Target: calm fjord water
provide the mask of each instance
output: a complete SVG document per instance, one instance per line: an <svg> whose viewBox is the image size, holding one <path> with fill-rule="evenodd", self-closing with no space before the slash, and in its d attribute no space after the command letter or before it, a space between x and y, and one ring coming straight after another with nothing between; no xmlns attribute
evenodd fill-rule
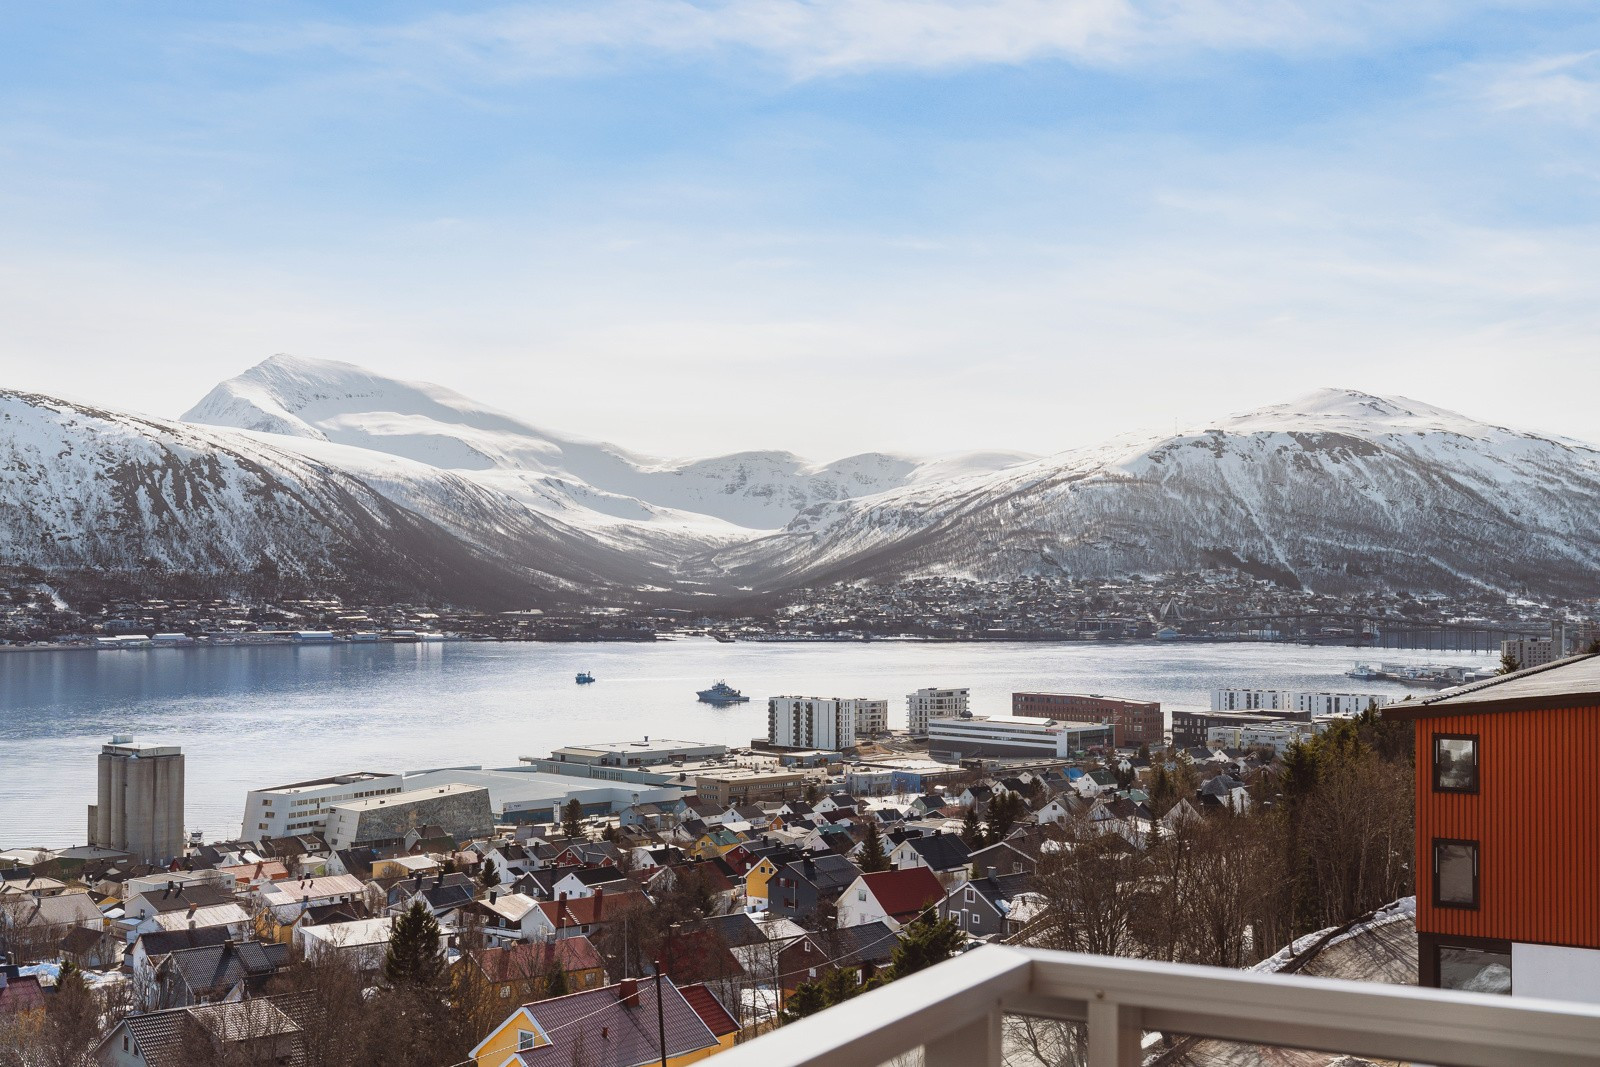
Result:
<svg viewBox="0 0 1600 1067"><path fill-rule="evenodd" d="M1220 686L1406 692L1401 686L1354 682L1341 674L1359 660L1484 664L1491 657L1452 653L1272 645L816 643L756 644L687 640L638 645L446 643L265 646L108 652L22 652L0 655L0 848L82 843L86 805L94 801L96 754L113 731L181 745L187 757L187 824L214 839L238 834L246 789L352 770L406 770L455 765L505 766L564 744L648 735L741 744L765 732L765 697L781 694L883 697L891 701L891 725L904 726L904 694L921 686L968 686L976 713L1008 713L1010 693L1032 689L1096 693L1162 701L1168 707L1207 707L1210 689ZM696 702L695 691L723 678L753 698L750 704L718 709ZM580 669L596 673L595 685L573 684Z"/></svg>

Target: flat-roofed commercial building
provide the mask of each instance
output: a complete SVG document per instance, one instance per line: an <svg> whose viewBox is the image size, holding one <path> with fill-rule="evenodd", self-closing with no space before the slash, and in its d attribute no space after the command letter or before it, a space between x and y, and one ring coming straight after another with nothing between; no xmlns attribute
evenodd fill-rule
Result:
<svg viewBox="0 0 1600 1067"><path fill-rule="evenodd" d="M1233 727L1289 721L1311 722L1309 712L1265 710L1251 712L1225 711L1173 710L1172 714L1172 744L1180 748L1207 747L1210 730L1219 727Z"/></svg>
<svg viewBox="0 0 1600 1067"><path fill-rule="evenodd" d="M653 739L647 735L640 741L603 742L568 746L553 750L550 759L556 762L605 767L647 767L676 762L697 761L727 755L727 745L662 738Z"/></svg>
<svg viewBox="0 0 1600 1067"><path fill-rule="evenodd" d="M333 804L401 792L403 787L400 774L378 772L353 772L247 792L241 836L249 840L326 832L328 814Z"/></svg>
<svg viewBox="0 0 1600 1067"><path fill-rule="evenodd" d="M936 720L929 723L929 753L957 760L990 756L1028 756L1061 758L1093 746L1112 745L1114 732L1111 726L1096 724L1061 723L1054 720L1012 716L973 717Z"/></svg>
<svg viewBox="0 0 1600 1067"><path fill-rule="evenodd" d="M1165 738L1165 721L1160 703L1128 700L1092 694L1078 694L1028 692L1012 694L1012 712L1014 716L1051 718L1061 721L1109 724L1113 727L1114 743L1119 746L1161 745Z"/></svg>
<svg viewBox="0 0 1600 1067"><path fill-rule="evenodd" d="M645 784L544 773L521 767L496 769L461 767L408 773L404 779L406 791L424 790L445 785L481 787L488 791L491 811L497 822L528 823L559 822L559 813L571 800L577 800L586 815L604 815L622 811L636 803L672 803L693 790L688 779L672 784Z"/></svg>
<svg viewBox="0 0 1600 1067"><path fill-rule="evenodd" d="M462 784L448 784L439 786L348 801L333 806L328 814L327 840L333 849L343 849L355 844L403 837L408 830L423 826L436 826L458 841L491 836L494 827L488 788Z"/></svg>
<svg viewBox="0 0 1600 1067"><path fill-rule="evenodd" d="M723 770L702 772L694 778L697 795L716 804L744 803L749 801L795 799L803 794L807 777L806 773L796 770L734 767Z"/></svg>

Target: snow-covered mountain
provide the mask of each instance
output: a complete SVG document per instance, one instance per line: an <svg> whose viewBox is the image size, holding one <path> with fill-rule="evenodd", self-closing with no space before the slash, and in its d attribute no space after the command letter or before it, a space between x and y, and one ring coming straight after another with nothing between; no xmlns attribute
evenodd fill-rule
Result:
<svg viewBox="0 0 1600 1067"><path fill-rule="evenodd" d="M308 441L325 441L386 453L455 472L517 498L538 512L595 530L601 536L703 541L703 548L746 540L751 530L777 530L812 505L945 478L955 471L991 472L1031 458L1021 454L994 452L930 461L879 453L861 454L818 466L784 451L755 451L689 461L660 460L635 454L616 446L544 430L443 387L388 378L347 363L277 355L218 385L182 418L187 422L252 430Z"/></svg>
<svg viewBox="0 0 1600 1067"><path fill-rule="evenodd" d="M1600 452L1585 444L1508 430L1413 401L1331 389L1231 418L1194 432L1078 450L1004 470L810 507L780 533L713 553L701 561L706 570L763 588L947 572L992 579L1025 574L1108 576L1240 565L1325 591L1376 587L1443 591L1482 588L1592 591L1600 569Z"/></svg>
<svg viewBox="0 0 1600 1067"><path fill-rule="evenodd" d="M660 578L648 555L608 547L455 474L415 462L352 449L319 457L277 447L282 436L210 429L99 409L33 394L0 391L0 563L104 580L216 580L227 585L272 576L402 598L423 594L505 607L572 600L647 587Z"/></svg>
<svg viewBox="0 0 1600 1067"><path fill-rule="evenodd" d="M1452 591L1478 587L1591 593L1600 570L1600 452L1582 443L1511 431L1411 401L1330 389L1172 437L1132 438L1025 462L1006 452L929 462L873 453L815 466L783 452L752 452L678 464L649 460L615 447L552 434L439 387L398 382L349 366L276 357L219 386L180 423L148 418L0 390L0 563L80 574L180 576L246 584L254 575L283 576L396 596L426 595L487 606L524 606L560 601L696 600L732 591L772 591L832 581L952 573L992 579L1040 573L1091 577L1237 566L1327 591L1368 588Z"/></svg>

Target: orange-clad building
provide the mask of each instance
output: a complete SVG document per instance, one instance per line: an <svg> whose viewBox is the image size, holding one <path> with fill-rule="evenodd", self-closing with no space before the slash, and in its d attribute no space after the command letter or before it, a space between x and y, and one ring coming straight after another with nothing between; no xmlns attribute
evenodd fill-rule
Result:
<svg viewBox="0 0 1600 1067"><path fill-rule="evenodd" d="M1416 787L1417 925L1420 985L1600 1002L1600 655L1568 658L1421 701L1384 707L1383 716L1415 723Z"/></svg>

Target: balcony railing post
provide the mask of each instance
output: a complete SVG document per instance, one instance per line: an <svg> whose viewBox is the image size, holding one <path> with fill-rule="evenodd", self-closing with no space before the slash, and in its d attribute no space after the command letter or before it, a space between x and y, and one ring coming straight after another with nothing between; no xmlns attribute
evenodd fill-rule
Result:
<svg viewBox="0 0 1600 1067"><path fill-rule="evenodd" d="M1087 1002L1087 1025L1089 1042L1088 1067L1138 1067L1141 1061L1142 1030L1139 1024L1140 1010L1107 999L1103 991L1097 991L1094 998Z"/></svg>
<svg viewBox="0 0 1600 1067"><path fill-rule="evenodd" d="M994 1010L955 1031L924 1045L924 1067L1002 1067L1001 1018L999 1010Z"/></svg>

